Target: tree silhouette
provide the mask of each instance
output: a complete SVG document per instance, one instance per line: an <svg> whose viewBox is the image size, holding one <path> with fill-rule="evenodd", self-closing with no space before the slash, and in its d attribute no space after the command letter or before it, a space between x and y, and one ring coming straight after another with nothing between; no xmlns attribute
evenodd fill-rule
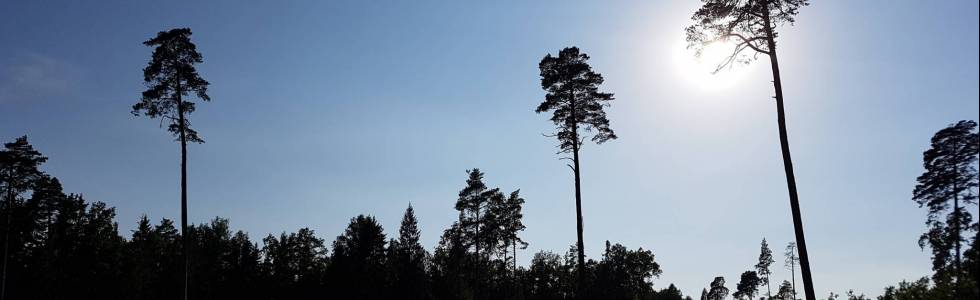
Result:
<svg viewBox="0 0 980 300"><path fill-rule="evenodd" d="M796 300L792 290L792 286L789 281L783 280L778 289L777 293L774 299L783 300Z"/></svg>
<svg viewBox="0 0 980 300"><path fill-rule="evenodd" d="M203 101L211 101L206 91L209 83L198 75L194 65L203 62L201 54L197 52L195 44L190 41L191 31L188 27L159 32L156 37L146 41L143 44L154 48L151 60L143 70L146 89L142 94L141 101L132 106L132 114L137 115L143 114L151 118L161 118L161 125L168 122L168 130L176 136L181 146L181 233L187 232L187 183L186 172L187 153L186 148L187 142L203 143L197 132L191 128L186 116L195 110L195 103L184 98L192 92ZM184 299L188 299L190 257L184 250ZM183 245L185 250L189 248L189 243L184 233Z"/></svg>
<svg viewBox="0 0 980 300"><path fill-rule="evenodd" d="M791 271L791 279L793 295L794 300L796 296L795 283L795 267L798 263L799 259L796 253L796 246L795 242L789 242L787 245L784 253L785 257L784 266Z"/></svg>
<svg viewBox="0 0 980 300"><path fill-rule="evenodd" d="M499 188L489 188L483 181L484 173L475 168L467 171L466 185L459 193L454 207L459 213L459 218L451 229L455 231L445 233L435 254L435 261L447 269L440 268L438 276L452 276L453 287L447 287L455 296L466 297L455 292L471 292L480 297L488 297L491 293L516 292L516 287L510 286L516 279L517 272L516 265L507 263L509 251L516 256L516 247L524 248L526 244L519 236L519 232L523 230L521 207L524 202L517 191L512 192L508 198ZM496 288L491 287L490 283L501 283L493 277L497 277L510 282ZM495 269L507 269L509 265L516 266L507 274L498 273ZM473 248L472 257L467 253ZM464 271L468 274L460 274L456 271Z"/></svg>
<svg viewBox="0 0 980 300"><path fill-rule="evenodd" d="M483 181L484 173L477 168L466 171L468 175L466 182L466 186L459 192L459 197L455 205L456 210L460 212L460 229L464 238L475 250L476 257L479 259L486 253L481 254L481 248L486 249L493 244L488 237L493 237L492 226L489 226L487 218L489 204L491 197L498 196L500 190L496 189L489 189Z"/></svg>
<svg viewBox="0 0 980 300"><path fill-rule="evenodd" d="M13 142L5 143L4 148L0 153L0 184L3 188L3 203L5 212L5 220L3 230L4 238L2 272L0 276L0 300L6 299L7 281L7 275L10 247L10 239L14 215L15 202L19 195L31 188L32 184L45 175L38 169L47 159L29 143L26 135L18 138Z"/></svg>
<svg viewBox="0 0 980 300"><path fill-rule="evenodd" d="M920 237L919 243L922 248L928 244L933 250L933 268L935 272L934 279L938 282L952 281L956 287L955 292L960 293L962 279L966 272L963 268L961 246L968 240L963 237L963 232L977 231L968 208L977 203L978 176L976 166L980 152L980 139L977 132L977 122L964 120L951 125L937 132L931 140L931 146L923 155L923 165L926 171L917 178L917 184L913 192L913 200L929 209L926 224L929 230Z"/></svg>
<svg viewBox="0 0 980 300"><path fill-rule="evenodd" d="M390 266L391 271L392 295L404 299L427 299L431 297L428 291L428 275L426 269L427 259L427 253L419 241L421 233L418 227L418 222L413 208L410 204L404 213L399 230L399 236L397 240L392 240L389 244L389 257L387 262Z"/></svg>
<svg viewBox="0 0 980 300"><path fill-rule="evenodd" d="M323 293L322 284L324 273L328 266L327 252L323 239L317 238L312 229L302 228L295 233L281 233L279 239L270 234L264 239L262 268L268 285L267 298L278 299L312 299L317 294Z"/></svg>
<svg viewBox="0 0 980 300"><path fill-rule="evenodd" d="M651 251L641 248L634 250L607 241L601 261L588 260L581 267L577 262L579 253L574 245L563 255L539 252L528 267L516 266L508 253L523 243L518 234L523 225L521 210L523 201L517 190L507 196L498 189L483 189L486 198L481 215L481 253L477 256L472 235L465 234L458 220L447 229L430 259L420 242L420 231L413 207L406 209L398 235L387 246L382 228L374 218L362 215L355 218L333 244L333 255L328 257L324 241L307 228L264 238L262 247L251 241L245 232L232 230L228 219L217 217L204 224L189 224L187 231L180 232L169 219L162 219L155 226L145 214L126 238L120 235L115 220L115 209L101 202L89 202L78 194L65 194L58 179L41 172L31 178L16 176L27 187L17 193L12 205L0 206L0 214L12 216L9 227L9 254L7 299L172 299L180 297L184 270L182 252L194 256L189 270L194 284L188 292L189 297L205 299L320 299L324 298L365 299L576 299L685 300L675 285L656 292L652 283L662 272ZM5 148L1 153L6 167L10 166L11 151ZM43 157L38 151L21 151L35 158ZM579 269L585 270L584 285L579 284ZM183 240L191 241L185 249Z"/></svg>
<svg viewBox="0 0 980 300"><path fill-rule="evenodd" d="M708 300L723 300L729 293L729 289L723 285L726 283L724 277L719 276L714 278L710 285L710 288L707 293L705 298Z"/></svg>
<svg viewBox="0 0 980 300"><path fill-rule="evenodd" d="M618 244L612 244L606 240L606 248L602 259L595 267L594 282L589 299L634 299L640 296L651 295L653 291L651 281L654 277L658 277L662 272L660 266L654 259L653 252L640 248L636 250L628 250L625 246Z"/></svg>
<svg viewBox="0 0 980 300"><path fill-rule="evenodd" d="M746 271L741 274L740 279L736 286L736 291L732 296L738 299L744 299L751 300L757 292L761 281L756 271Z"/></svg>
<svg viewBox="0 0 980 300"><path fill-rule="evenodd" d="M470 299L474 298L472 288L468 285L472 275L468 267L473 260L471 254L467 252L468 247L464 239L462 230L458 221L457 221L444 231L434 251L432 263L430 268L433 279L433 292L436 299Z"/></svg>
<svg viewBox="0 0 980 300"><path fill-rule="evenodd" d="M192 262L191 276L195 284L190 292L191 297L196 299L233 298L246 298L255 295L258 291L257 285L259 275L260 253L257 246L251 242L245 233L241 231L233 233L229 225L229 219L215 217L211 222L190 227L187 233L192 243L190 251L197 258Z"/></svg>
<svg viewBox="0 0 980 300"><path fill-rule="evenodd" d="M603 109L614 98L612 93L599 92L598 88L604 81L602 75L593 71L588 63L589 55L580 52L577 47L569 47L561 50L556 58L548 53L539 64L542 88L546 91L545 100L536 108L535 113L554 111L551 120L558 130L553 136L559 140L559 153L572 153L572 165L569 166L574 173L577 225L578 272L580 280L584 280L584 269L585 263L583 233L583 220L581 204L580 151L586 136L580 135L580 128L587 134L592 133L591 140L599 144L618 137L609 126L609 122Z"/></svg>
<svg viewBox="0 0 980 300"><path fill-rule="evenodd" d="M261 285L261 251L256 243L252 242L247 234L242 231L237 231L231 238L228 246L231 248L224 251L227 276L224 284L222 287L231 298L246 298L253 297Z"/></svg>
<svg viewBox="0 0 980 300"><path fill-rule="evenodd" d="M151 225L149 219L143 214L126 247L123 271L125 275L125 281L128 288L124 293L135 299L172 299L180 296L172 287L180 284L181 261L177 260L181 246L179 234L171 221L163 218L157 226Z"/></svg>
<svg viewBox="0 0 980 300"><path fill-rule="evenodd" d="M980 245L978 245L978 236L975 235L971 244L971 247L964 252L964 265L968 276L972 279L974 295L980 295ZM973 227L980 227L976 222Z"/></svg>
<svg viewBox="0 0 980 300"><path fill-rule="evenodd" d="M47 255L46 264L35 264L40 268L36 271L43 279L36 282L34 289L21 297L35 299L111 299L119 297L119 287L122 283L120 266L125 240L118 235L117 226L114 221L115 209L101 202L87 203L80 195L70 195L58 200L54 218L50 225L48 237L43 241L43 248L38 250Z"/></svg>
<svg viewBox="0 0 980 300"><path fill-rule="evenodd" d="M877 300L898 300L939 299L938 295L933 295L934 291L930 291L930 285L928 277L924 277L912 282L904 281L900 282L898 287L890 286L885 288L883 295L879 296Z"/></svg>
<svg viewBox="0 0 980 300"><path fill-rule="evenodd" d="M761 284L765 284L767 287L767 296L772 297L770 285L770 278L771 272L770 267L774 260L772 256L772 252L765 238L763 238L760 247L760 253L759 257L758 262L755 266L757 273L761 280Z"/></svg>
<svg viewBox="0 0 980 300"><path fill-rule="evenodd" d="M335 292L343 299L382 299L384 290L378 288L384 286L385 247L386 239L380 224L371 216L360 215L352 219L344 233L333 242L333 254L331 258L330 272Z"/></svg>
<svg viewBox="0 0 980 300"><path fill-rule="evenodd" d="M545 300L558 299L570 299L572 295L570 291L573 286L572 279L569 277L574 271L568 268L564 262L562 256L548 251L542 251L534 254L530 264L526 281L526 287L529 291L528 294L532 295L537 299Z"/></svg>
<svg viewBox="0 0 980 300"><path fill-rule="evenodd" d="M760 55L769 56L773 79L780 144L794 224L794 228L807 300L816 300L811 275L795 178L788 141L784 108L784 101L776 49L776 27L786 24L793 24L800 8L808 5L809 0L703 0L703 6L695 12L692 18L695 24L686 28L688 46L695 48L696 55L700 56L704 46L716 42L736 41L733 50L718 66L716 71L736 63L749 63Z"/></svg>
<svg viewBox="0 0 980 300"><path fill-rule="evenodd" d="M496 247L498 252L507 260L507 253L509 249L512 253L511 261L513 269L516 273L517 268L516 259L516 252L518 248L525 249L528 244L520 238L519 233L526 228L523 224L522 204L526 201L519 194L519 190L515 190L505 199L499 195L496 198L504 201L491 201L490 214L492 217L491 225L497 233L497 239L499 243Z"/></svg>
<svg viewBox="0 0 980 300"><path fill-rule="evenodd" d="M674 284L670 284L668 287L658 292L654 299L661 300L683 300L685 299L681 292ZM688 296L686 299L691 299Z"/></svg>

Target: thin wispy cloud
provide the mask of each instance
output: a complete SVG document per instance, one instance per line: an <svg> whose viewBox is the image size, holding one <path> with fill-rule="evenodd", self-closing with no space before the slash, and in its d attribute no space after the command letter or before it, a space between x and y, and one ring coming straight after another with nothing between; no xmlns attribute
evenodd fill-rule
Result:
<svg viewBox="0 0 980 300"><path fill-rule="evenodd" d="M70 63L62 60L36 53L30 53L15 56L15 58L0 66L0 102L23 101L31 101L42 100L66 95L78 86L80 78L78 68Z"/></svg>

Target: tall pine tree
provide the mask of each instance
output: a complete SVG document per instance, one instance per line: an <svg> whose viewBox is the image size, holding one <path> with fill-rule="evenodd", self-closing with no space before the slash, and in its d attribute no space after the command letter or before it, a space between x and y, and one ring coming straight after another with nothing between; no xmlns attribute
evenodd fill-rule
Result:
<svg viewBox="0 0 980 300"><path fill-rule="evenodd" d="M769 247L767 242L764 237L760 245L760 254L758 259L758 263L755 265L756 271L761 280L761 284L765 284L767 288L767 296L772 298L770 283L771 270L770 269L771 264L774 263L774 259L772 255L772 251Z"/></svg>
<svg viewBox="0 0 980 300"><path fill-rule="evenodd" d="M591 134L591 140L598 144L618 138L609 125L609 121L603 108L609 106L609 101L614 99L613 94L601 92L597 89L605 81L600 73L594 72L588 63L589 55L581 53L577 47L569 47L561 50L557 56L547 54L541 61L539 65L542 89L546 91L545 100L535 109L535 113L553 112L551 119L557 131L553 136L559 140L559 154L571 153L572 165L568 166L573 170L575 191L577 246L580 287L584 281L585 265L583 231L583 215L582 211L580 151L587 134Z"/></svg>
<svg viewBox="0 0 980 300"><path fill-rule="evenodd" d="M955 285L955 292L960 293L962 280L966 273L962 266L962 245L970 241L966 238L977 229L973 222L970 206L977 206L978 173L976 167L980 150L976 121L963 120L951 125L937 132L931 140L931 146L923 155L923 165L925 172L917 178L917 184L913 192L913 200L928 209L927 225L928 229L920 238L920 246L924 247L928 245L933 251L934 280L939 283L951 283Z"/></svg>
<svg viewBox="0 0 980 300"><path fill-rule="evenodd" d="M695 48L697 56L700 56L704 47L712 43L733 41L730 54L719 63L716 71L736 63L749 63L761 55L769 58L773 81L777 125L781 151L796 241L798 248L806 300L816 300L812 281L795 176L788 139L788 134L781 77L776 48L777 28L783 25L793 25L799 9L808 5L810 0L702 0L703 4L693 15L694 24L686 28L687 39L690 48Z"/></svg>
<svg viewBox="0 0 980 300"><path fill-rule="evenodd" d="M184 299L188 299L190 258L187 250L191 244L187 237L187 142L203 143L197 132L191 128L187 116L195 110L195 105L188 96L192 93L202 101L211 101L206 91L209 83L199 76L194 65L203 62L202 55L197 51L196 46L190 39L191 31L188 27L159 32L156 37L146 41L143 44L154 48L151 60L143 70L146 89L142 94L141 100L132 107L132 114L137 115L142 114L152 118L159 118L168 124L168 131L175 135L180 143L181 155L181 226L184 262Z"/></svg>

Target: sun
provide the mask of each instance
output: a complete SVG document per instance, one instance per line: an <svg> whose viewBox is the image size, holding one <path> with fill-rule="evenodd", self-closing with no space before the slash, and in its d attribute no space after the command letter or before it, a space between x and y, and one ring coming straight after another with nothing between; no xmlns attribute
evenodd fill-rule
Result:
<svg viewBox="0 0 980 300"><path fill-rule="evenodd" d="M718 67L726 58L732 54L734 45L726 42L717 42L706 45L700 57L695 57L693 49L687 49L685 44L682 43L674 49L679 49L675 56L674 62L682 79L696 89L712 91L730 88L736 85L746 72L737 65L733 67L725 67L718 71Z"/></svg>

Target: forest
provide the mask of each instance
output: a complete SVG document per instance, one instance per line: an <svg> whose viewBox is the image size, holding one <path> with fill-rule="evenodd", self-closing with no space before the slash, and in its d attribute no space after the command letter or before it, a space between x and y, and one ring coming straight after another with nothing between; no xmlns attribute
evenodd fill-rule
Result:
<svg viewBox="0 0 980 300"><path fill-rule="evenodd" d="M706 282L701 295L683 295L677 287L655 282L663 271L651 251L606 242L602 257L586 260L584 285L579 285L576 246L560 252L543 251L534 254L529 266L517 265L514 256L529 243L521 239L523 200L517 190L509 193L487 186L479 169L470 169L466 178L460 178L460 192L453 206L459 213L459 220L444 230L436 248L430 251L420 244L420 231L412 205L406 208L398 230L386 233L377 220L368 214L351 218L347 228L329 243L307 227L254 240L245 232L233 230L229 219L217 218L208 223L190 225L183 235L171 219L152 221L144 216L130 233L120 232L114 208L102 202L86 200L81 194L66 193L57 178L40 170L47 158L31 146L25 136L6 143L0 155L0 178L4 192L5 284L8 299L168 299L181 298L184 254L190 257L188 296L194 299L630 299L663 300L700 299L798 299L793 282L769 277L778 257L764 239L761 243L758 263L730 282L720 275ZM878 300L950 299L957 270L948 249L933 246L935 275L883 288ZM963 255L964 286L975 297L980 255L975 234ZM820 299L856 300L873 298L840 290ZM789 243L780 262L791 268L798 264L794 244ZM964 121L960 133L977 145L976 122ZM950 238L931 229L922 241ZM447 206L453 204L454 195L447 195ZM927 150L928 157L943 147ZM974 163L977 157L975 146L972 155Z"/></svg>
<svg viewBox="0 0 980 300"><path fill-rule="evenodd" d="M504 190L487 181L479 166L461 166L458 195L444 195L445 207L455 209L456 221L443 231L434 249L423 247L415 208L408 203L398 228L384 228L370 212L352 217L343 233L315 232L307 227L256 238L233 227L232 220L220 217L201 224L188 224L187 146L204 143L204 136L191 127L189 118L198 103L211 102L207 82L195 68L205 60L198 51L189 28L166 29L142 43L153 52L142 70L144 89L130 109L134 118L148 117L165 129L180 144L180 218L152 220L144 215L131 231L120 230L113 205L83 196L84 191L66 191L56 174L47 173L45 149L35 149L27 135L6 137L0 155L0 226L3 242L0 300L13 299L512 299L717 300L876 299L880 300L977 299L980 294L980 249L977 244L978 162L980 141L975 120L950 120L948 127L938 129L931 140L922 140L922 173L909 188L912 197L901 200L924 209L926 216L919 246L930 253L933 274L883 287L879 295L869 296L849 290L815 292L788 139L776 43L780 26L792 25L808 0L704 0L701 8L693 13L691 25L684 30L689 47L699 56L707 44L729 42L733 51L717 64L719 70L765 58L771 67L777 126L795 239L786 245L770 245L764 237L759 243L758 264L746 266L742 274L704 274L704 284L699 295L684 295L676 285L658 280L665 273L651 249L630 248L608 239L604 245L587 245L602 249L600 257L586 257L582 201L580 165L583 145L599 145L619 139L605 111L616 97L601 88L606 79L589 65L590 56L574 45L543 55L538 66L543 99L537 106L528 105L527 112L547 115L555 130L544 137L557 141L558 158L572 173L577 218L576 241L569 241L569 248L533 253L529 265L518 264L518 257L533 241L525 240L524 199L520 190ZM792 278L778 278L772 274L777 267L791 270Z"/></svg>

